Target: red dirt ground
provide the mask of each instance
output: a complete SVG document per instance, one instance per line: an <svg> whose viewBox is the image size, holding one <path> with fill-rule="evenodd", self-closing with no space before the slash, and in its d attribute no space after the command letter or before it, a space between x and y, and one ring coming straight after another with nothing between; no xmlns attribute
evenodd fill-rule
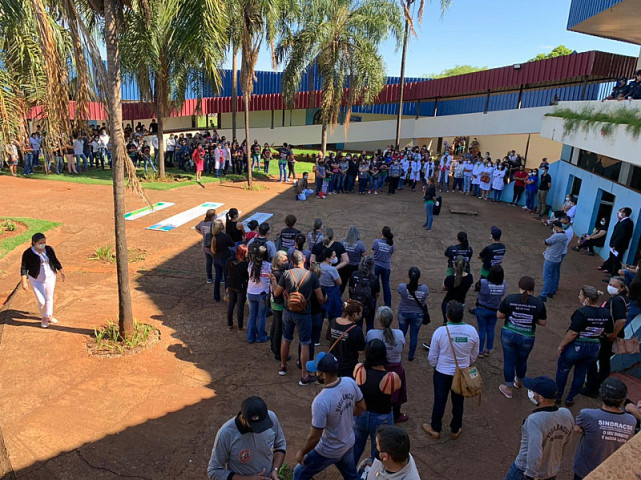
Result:
<svg viewBox="0 0 641 480"><path fill-rule="evenodd" d="M391 226L397 243L392 266L392 289L405 279L409 266L418 265L432 291L429 300L433 323L420 331L421 340L426 340L440 323L441 286L446 266L444 251L459 230L466 230L476 253L488 243L490 225L500 225L508 251L505 266L509 292L515 292L520 275L533 275L540 289L543 240L550 232L517 209L455 194L446 195L444 210L429 236L421 227L424 217L420 193L400 192L395 196L334 196L322 201L295 202L290 188L271 182L267 191L247 192L238 184L193 186L167 192L149 191L150 201L175 201L176 206L126 224L129 247L146 251L145 261L129 265L136 320L152 323L162 332L158 345L140 354L119 359L90 357L85 346L90 333L117 314L115 267L88 259L98 245L113 244L112 193L110 187L1 177L0 191L4 193L0 216L38 217L64 223L47 235L64 265L68 280L56 289L56 315L61 324L46 330L40 328L33 293L20 291L8 307L0 348L0 426L8 456L17 477L27 479L203 479L217 427L237 412L242 398L254 394L262 395L281 420L288 442L287 462L291 464L309 429L311 401L321 386L298 387L295 366L288 376L280 377L267 345L247 345L242 334L226 331L225 303L213 304L212 285L206 285L198 234L190 228L196 221L168 233L144 230L145 226L206 201L218 201L249 214L253 211L273 212L272 224L275 233L283 227L285 214L294 213L299 219L297 226L306 233L317 216L341 238L350 224L358 225L364 242L369 246L384 224ZM429 439L420 428L429 417L432 403L432 370L422 349L413 363L406 363L409 401L403 409L411 419L402 426L411 434L412 452L424 479L503 478L518 450L521 421L534 408L523 391L508 401L497 391L502 379L502 356L499 348L493 356L478 362L486 386L480 408L474 400L466 402L464 433L458 441ZM560 294L548 303L548 327L540 329L529 363L529 374L554 376L557 357L556 348L577 305L578 288L585 283L602 286L597 270L598 260L570 252L563 264ZM0 261L0 299L7 296L19 280L20 247ZM475 206L479 216L451 215L450 206ZM570 478L574 443L567 453L561 478ZM128 211L144 206L141 200L128 192ZM579 396L573 413L596 402ZM329 470L316 480L338 478L337 470ZM473 273L477 277L481 263L473 261ZM468 306L474 303L474 293L469 293Z"/></svg>

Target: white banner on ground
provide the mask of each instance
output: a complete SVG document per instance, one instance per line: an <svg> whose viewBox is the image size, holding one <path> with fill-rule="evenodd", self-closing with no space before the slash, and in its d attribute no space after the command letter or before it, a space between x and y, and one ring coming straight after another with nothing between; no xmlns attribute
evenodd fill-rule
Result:
<svg viewBox="0 0 641 480"><path fill-rule="evenodd" d="M170 231L177 228L186 223L204 215L208 209L216 209L221 207L225 203L207 202L200 205L180 213L146 228L150 230L161 231Z"/></svg>
<svg viewBox="0 0 641 480"><path fill-rule="evenodd" d="M174 203L168 202L158 202L152 205L144 207L125 214L125 220L132 221L158 211L175 205Z"/></svg>
<svg viewBox="0 0 641 480"><path fill-rule="evenodd" d="M246 232L249 232L249 229L247 227L247 223L252 220L256 220L257 221L259 225L265 222L274 215L270 213L266 213L256 212L242 222Z"/></svg>

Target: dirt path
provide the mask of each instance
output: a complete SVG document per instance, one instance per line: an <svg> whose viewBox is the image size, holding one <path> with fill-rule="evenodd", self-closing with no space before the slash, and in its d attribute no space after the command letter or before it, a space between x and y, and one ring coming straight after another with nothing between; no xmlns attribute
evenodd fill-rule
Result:
<svg viewBox="0 0 641 480"><path fill-rule="evenodd" d="M173 479L203 479L217 427L237 412L242 398L251 394L262 395L281 420L288 442L287 462L291 464L309 429L310 403L320 386L298 387L296 372L281 378L267 345L248 345L240 333L226 331L225 303L213 303L212 285L206 285L199 237L188 224L168 233L144 230L145 226L206 201L225 202L225 209L233 206L248 214L255 210L273 213L274 232L281 230L285 215L292 212L299 218L298 227L307 233L315 217L320 217L341 239L349 225L357 224L368 247L384 225L391 225L397 245L392 268L392 291L405 278L409 266L418 265L432 292L429 301L433 324L421 330L421 339L427 339L440 323L441 285L446 265L443 252L460 230L466 230L476 253L489 241L489 227L495 223L503 229L508 251L505 267L509 292L515 291L519 276L529 273L541 284L542 240L549 232L516 209L450 193L429 237L419 226L424 221L420 193L401 192L395 196L334 196L322 201L294 202L290 187L270 182L268 191L246 192L238 185L187 187L167 192L148 191L151 201L175 201L176 206L127 224L129 247L145 251L143 262L130 264L136 319L157 325L161 332L161 343L140 355L119 359L89 357L85 345L94 328L114 319L117 311L115 267L88 259L98 245L113 244L113 213L110 187L42 181L34 182L1 177L0 191L17 192L0 205L0 216L40 217L65 224L47 235L67 271L67 281L56 289L56 312L61 325L45 330L40 328L32 292L19 292L9 307L0 343L0 425L11 464L18 478L33 479L122 478ZM422 432L420 425L429 418L432 402L432 371L422 349L414 362L406 364L409 402L404 409L411 419L406 425L420 472L428 479L503 478L518 449L521 421L533 407L522 393L509 402L496 390L503 377L500 348L494 356L479 362L486 386L482 407L467 401L464 422L465 433L459 440L434 442ZM601 287L597 259L570 253L563 264L560 294L549 304L549 327L540 330L529 364L529 373L555 375L557 344L568 325L579 287L586 283ZM21 248L0 259L0 298L4 298L17 283ZM450 215L449 205L472 205L480 211L478 216ZM128 211L144 206L140 200L128 193ZM593 403L580 396L573 412ZM567 478L573 451L572 447L564 465ZM335 469L317 479L338 478ZM473 274L478 275L480 263L473 261Z"/></svg>

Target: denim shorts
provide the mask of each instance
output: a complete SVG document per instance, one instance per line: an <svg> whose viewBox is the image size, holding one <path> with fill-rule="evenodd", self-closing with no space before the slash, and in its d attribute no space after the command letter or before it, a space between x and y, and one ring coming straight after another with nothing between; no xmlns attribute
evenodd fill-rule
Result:
<svg viewBox="0 0 641 480"><path fill-rule="evenodd" d="M284 340L291 343L293 341L294 333L294 329L297 328L299 339L301 345L309 345L311 342L312 322L310 313L304 313L292 312L285 309L283 312L283 333L282 335Z"/></svg>

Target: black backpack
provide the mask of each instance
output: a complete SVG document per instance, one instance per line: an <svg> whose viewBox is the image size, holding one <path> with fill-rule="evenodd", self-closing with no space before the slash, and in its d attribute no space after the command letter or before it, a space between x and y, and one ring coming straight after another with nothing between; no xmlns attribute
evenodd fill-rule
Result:
<svg viewBox="0 0 641 480"><path fill-rule="evenodd" d="M358 279L350 296L350 298L359 302L363 305L364 309L370 309L373 298L371 290L372 284L372 278L368 277L364 277L358 276Z"/></svg>
<svg viewBox="0 0 641 480"><path fill-rule="evenodd" d="M248 262L254 262L258 255L259 249L264 246L266 248L267 239L262 237L255 237L253 241L249 244L248 249Z"/></svg>

